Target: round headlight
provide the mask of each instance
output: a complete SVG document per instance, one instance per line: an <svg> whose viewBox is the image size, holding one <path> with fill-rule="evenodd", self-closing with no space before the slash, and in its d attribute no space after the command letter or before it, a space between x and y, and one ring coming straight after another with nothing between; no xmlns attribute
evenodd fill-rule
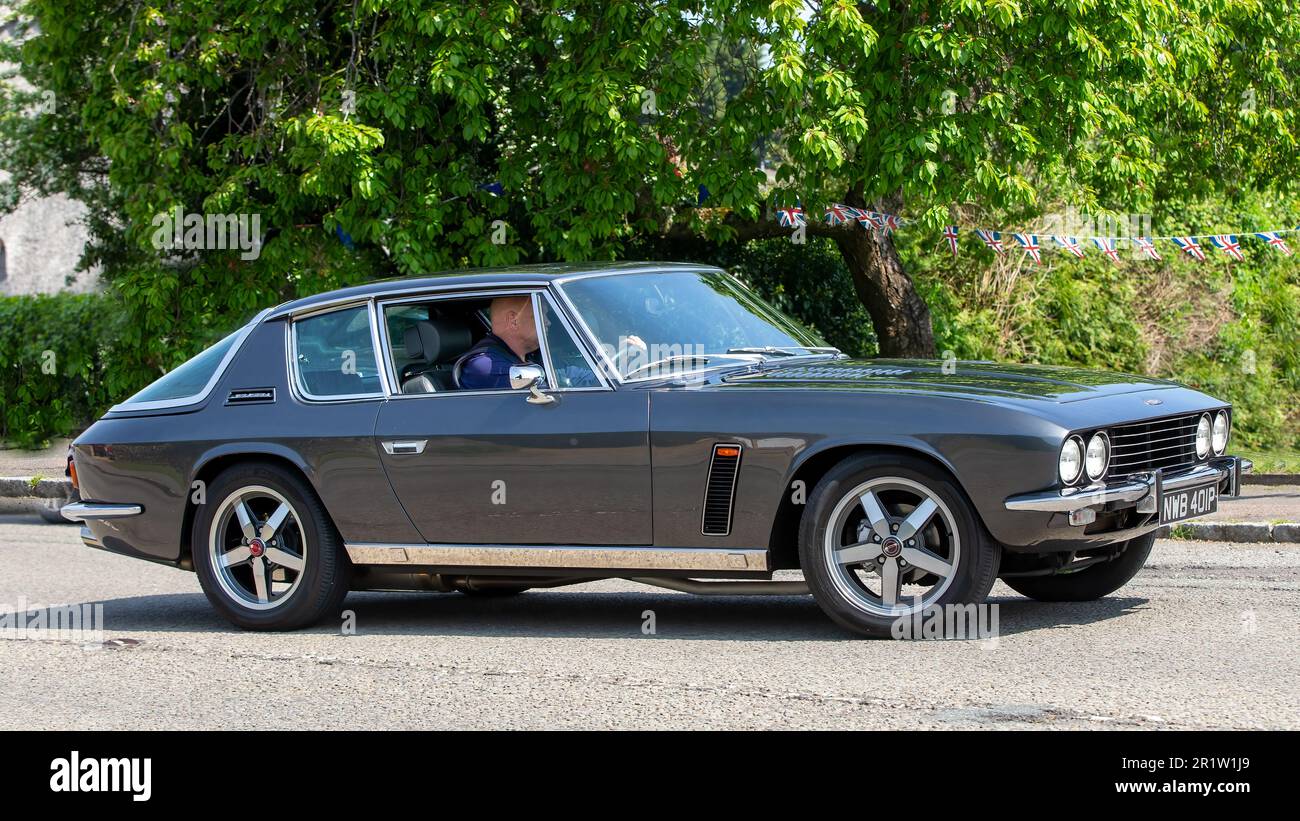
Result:
<svg viewBox="0 0 1300 821"><path fill-rule="evenodd" d="M1226 448L1229 435L1229 421L1227 411L1219 411L1216 415L1213 424L1211 442L1213 450L1216 455L1222 455Z"/></svg>
<svg viewBox="0 0 1300 821"><path fill-rule="evenodd" d="M1108 436L1103 432L1098 432L1092 436L1088 442L1085 457L1085 465L1088 477L1092 480L1099 480L1104 476L1108 466L1110 446Z"/></svg>
<svg viewBox="0 0 1300 821"><path fill-rule="evenodd" d="M1078 479L1083 468L1083 451L1081 439L1076 436L1066 440L1062 447L1059 459L1059 474L1065 484L1071 484Z"/></svg>
<svg viewBox="0 0 1300 821"><path fill-rule="evenodd" d="M1196 451L1197 457L1203 459L1209 455L1211 444L1211 421L1208 414L1203 414L1199 419L1196 432Z"/></svg>

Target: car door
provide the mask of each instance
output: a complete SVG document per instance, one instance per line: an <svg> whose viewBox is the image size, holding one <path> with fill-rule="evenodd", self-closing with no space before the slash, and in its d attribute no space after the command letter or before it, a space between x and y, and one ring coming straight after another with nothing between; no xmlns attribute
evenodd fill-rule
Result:
<svg viewBox="0 0 1300 821"><path fill-rule="evenodd" d="M557 400L549 404L528 403L528 391L443 391L432 393L391 395L378 415L375 434L380 455L394 490L425 541L440 544L637 545L652 543L651 481L647 392L614 390L600 377L574 336L571 325L544 293L533 291L534 307L539 329L549 385L543 391ZM589 387L565 386L563 373L557 379L553 356L567 345L591 371Z"/></svg>

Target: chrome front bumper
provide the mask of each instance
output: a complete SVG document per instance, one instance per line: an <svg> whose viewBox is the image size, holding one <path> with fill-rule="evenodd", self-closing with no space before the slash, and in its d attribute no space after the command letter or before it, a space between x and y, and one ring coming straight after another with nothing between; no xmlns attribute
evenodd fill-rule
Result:
<svg viewBox="0 0 1300 821"><path fill-rule="evenodd" d="M1216 482L1229 481L1228 486L1222 490L1221 495L1232 497L1240 495L1241 475L1252 471L1254 465L1250 460L1232 456L1215 458L1184 473L1166 477L1160 472L1130 477L1122 482L1110 485L1098 484L1082 487L1036 492L1009 497L1005 502L1006 509L1016 511L1057 512L1074 514L1086 509L1119 503L1118 507L1136 506L1138 512L1155 513L1160 493Z"/></svg>

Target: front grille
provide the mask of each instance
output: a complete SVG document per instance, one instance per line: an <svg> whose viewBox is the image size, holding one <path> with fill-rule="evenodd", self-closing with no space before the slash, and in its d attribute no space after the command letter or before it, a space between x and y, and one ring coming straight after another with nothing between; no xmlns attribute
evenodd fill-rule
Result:
<svg viewBox="0 0 1300 821"><path fill-rule="evenodd" d="M706 486L703 514L702 531L704 535L717 536L727 536L730 532L734 495L734 491L740 458L740 446L728 444L715 446Z"/></svg>
<svg viewBox="0 0 1300 821"><path fill-rule="evenodd" d="M1109 432L1111 443L1111 459L1107 474L1108 479L1121 479L1137 473L1149 473L1159 469L1168 471L1193 466L1196 461L1196 431L1201 412L1114 427Z"/></svg>

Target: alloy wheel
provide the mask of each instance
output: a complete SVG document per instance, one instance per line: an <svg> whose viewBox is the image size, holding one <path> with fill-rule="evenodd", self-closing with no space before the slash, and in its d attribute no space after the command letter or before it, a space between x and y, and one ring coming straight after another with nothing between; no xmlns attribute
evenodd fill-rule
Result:
<svg viewBox="0 0 1300 821"><path fill-rule="evenodd" d="M218 583L224 592L241 606L256 610L270 610L287 603L303 578L307 557L307 542L299 516L291 503L278 491L264 486L254 485L238 489L223 500L214 517L209 540L209 558Z"/></svg>

